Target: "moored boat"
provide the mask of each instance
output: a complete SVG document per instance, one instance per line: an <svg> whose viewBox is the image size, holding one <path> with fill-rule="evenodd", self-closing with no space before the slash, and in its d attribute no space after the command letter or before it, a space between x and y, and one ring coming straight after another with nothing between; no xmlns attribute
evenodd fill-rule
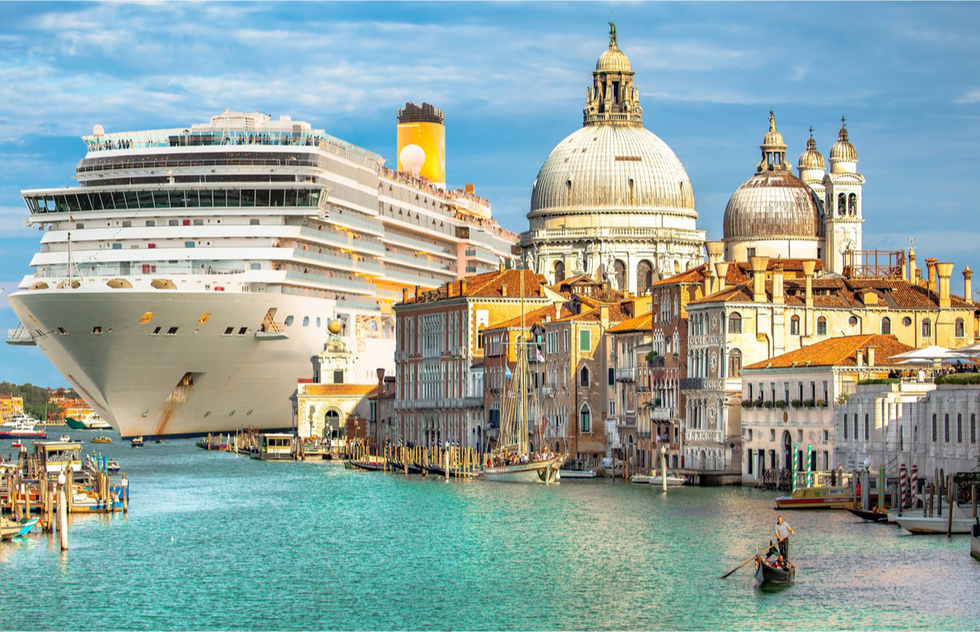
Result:
<svg viewBox="0 0 980 632"><path fill-rule="evenodd" d="M949 515L935 516L928 517L903 515L897 518L896 522L909 532L917 534L945 534L949 532L955 534L966 534L971 533L972 526L978 523L977 519L971 518L964 515L958 509L956 514L950 519Z"/></svg>
<svg viewBox="0 0 980 632"><path fill-rule="evenodd" d="M593 469L568 469L560 468L559 473L561 479L593 479L597 477L597 472Z"/></svg>
<svg viewBox="0 0 980 632"><path fill-rule="evenodd" d="M14 416L7 422L0 426L0 439L29 439L36 438L43 439L47 437L45 429L35 429L39 423L38 421L25 415L20 414Z"/></svg>
<svg viewBox="0 0 980 632"><path fill-rule="evenodd" d="M353 469L357 469L369 471L383 471L387 465L383 460L371 459L366 459L357 461L351 460L349 461L353 467Z"/></svg>
<svg viewBox="0 0 980 632"><path fill-rule="evenodd" d="M90 440L90 443L105 444L112 443L112 438L102 434Z"/></svg>
<svg viewBox="0 0 980 632"><path fill-rule="evenodd" d="M107 430L111 429L111 425L103 419L95 412L87 414L82 420L77 420L71 417L65 417L65 423L69 428L79 430Z"/></svg>
<svg viewBox="0 0 980 632"><path fill-rule="evenodd" d="M131 439L131 446L134 448L142 448L144 445L144 440L142 436L138 436Z"/></svg>
<svg viewBox="0 0 980 632"><path fill-rule="evenodd" d="M487 480L499 482L521 482L530 483L539 482L548 484L557 482L559 478L560 466L565 457L557 455L544 459L527 461L527 462L484 467L482 474Z"/></svg>
<svg viewBox="0 0 980 632"><path fill-rule="evenodd" d="M849 487L841 486L815 486L799 488L792 492L791 496L778 497L775 502L779 509L842 509L854 505L854 498Z"/></svg>
<svg viewBox="0 0 980 632"><path fill-rule="evenodd" d="M756 572L755 576L757 584L761 586L786 586L792 584L795 579L795 565L786 562L786 567L782 568L777 565L770 564L763 555L756 555Z"/></svg>
<svg viewBox="0 0 980 632"><path fill-rule="evenodd" d="M72 440L71 439L70 435L64 434L60 437L59 441L62 442L69 442Z"/></svg>
<svg viewBox="0 0 980 632"><path fill-rule="evenodd" d="M25 535L31 531L37 523L39 519L35 518L23 522L2 518L0 521L0 538L7 540Z"/></svg>
<svg viewBox="0 0 980 632"><path fill-rule="evenodd" d="M888 513L873 511L850 507L844 508L849 512L865 521L879 523L887 523L889 519Z"/></svg>

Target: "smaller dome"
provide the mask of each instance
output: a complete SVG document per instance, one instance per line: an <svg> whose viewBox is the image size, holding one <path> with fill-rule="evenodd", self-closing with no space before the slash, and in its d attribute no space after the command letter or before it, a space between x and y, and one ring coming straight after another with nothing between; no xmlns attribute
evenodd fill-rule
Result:
<svg viewBox="0 0 980 632"><path fill-rule="evenodd" d="M762 146L767 147L772 147L774 148L781 147L785 149L785 144L782 135L777 131L774 117L774 113L770 110L769 124L770 122L769 130L764 138Z"/></svg>
<svg viewBox="0 0 980 632"><path fill-rule="evenodd" d="M632 72L630 63L626 54L611 45L607 51L603 52L597 61L596 66L596 72Z"/></svg>
<svg viewBox="0 0 980 632"><path fill-rule="evenodd" d="M816 147L816 143L812 136L812 127L811 130L811 136L807 143L807 149L800 155L798 166L799 170L812 169L826 170L825 160Z"/></svg>
<svg viewBox="0 0 980 632"><path fill-rule="evenodd" d="M838 141L832 148L830 154L831 161L848 162L857 162L858 160L855 147L848 141L848 134L846 125L842 124L842 128L839 132Z"/></svg>

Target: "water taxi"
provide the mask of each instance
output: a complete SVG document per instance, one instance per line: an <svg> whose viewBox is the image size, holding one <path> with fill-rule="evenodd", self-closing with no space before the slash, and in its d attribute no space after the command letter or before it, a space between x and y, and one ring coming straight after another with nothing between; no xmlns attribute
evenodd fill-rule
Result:
<svg viewBox="0 0 980 632"><path fill-rule="evenodd" d="M793 491L791 495L777 498L775 502L778 509L842 509L853 505L855 501L850 488L846 486L816 486L812 487L803 487Z"/></svg>
<svg viewBox="0 0 980 632"><path fill-rule="evenodd" d="M105 435L100 435L90 440L91 443L104 444L112 443L112 438Z"/></svg>
<svg viewBox="0 0 980 632"><path fill-rule="evenodd" d="M261 460L291 460L293 457L293 435L288 433L260 433L258 436L258 446L252 449L250 453L251 458Z"/></svg>

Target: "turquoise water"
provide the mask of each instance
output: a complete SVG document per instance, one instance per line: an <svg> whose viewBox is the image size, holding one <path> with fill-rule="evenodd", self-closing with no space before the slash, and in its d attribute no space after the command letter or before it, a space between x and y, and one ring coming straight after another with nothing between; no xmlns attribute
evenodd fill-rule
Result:
<svg viewBox="0 0 980 632"><path fill-rule="evenodd" d="M44 536L0 544L3 579L0 626L5 629L651 629L753 628L855 629L880 628L975 629L980 621L980 564L970 558L967 538L909 536L896 527L862 524L845 512L784 513L796 532L791 550L799 568L796 585L773 593L756 589L749 565L726 580L718 580L768 538L776 516L772 493L738 489L678 489L664 496L656 488L603 481L566 481L557 486L460 482L351 471L327 462L267 463L197 449L189 439L134 450L115 443L103 451L119 459L131 480L132 503L129 516L74 516L68 553L60 553L55 539Z"/></svg>

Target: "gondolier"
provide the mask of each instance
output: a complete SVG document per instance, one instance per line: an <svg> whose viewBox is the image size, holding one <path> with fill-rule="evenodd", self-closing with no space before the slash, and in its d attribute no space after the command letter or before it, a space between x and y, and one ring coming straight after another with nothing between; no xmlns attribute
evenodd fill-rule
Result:
<svg viewBox="0 0 980 632"><path fill-rule="evenodd" d="M789 560L788 551L788 537L793 534L795 534L795 532L788 524L784 522L782 516L778 516L774 529L778 544L779 552L785 560Z"/></svg>

